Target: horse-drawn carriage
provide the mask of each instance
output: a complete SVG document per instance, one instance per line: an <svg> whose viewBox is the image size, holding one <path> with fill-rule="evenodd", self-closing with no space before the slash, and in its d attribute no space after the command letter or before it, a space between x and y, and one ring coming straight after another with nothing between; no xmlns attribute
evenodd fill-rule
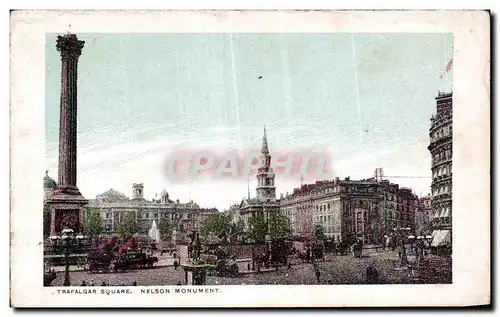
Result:
<svg viewBox="0 0 500 317"><path fill-rule="evenodd" d="M56 279L56 274L55 272L48 261L46 261L45 263L44 261L44 266L43 285L46 286L50 286L52 282Z"/></svg>
<svg viewBox="0 0 500 317"><path fill-rule="evenodd" d="M110 271L110 267L115 258L113 253L106 252L99 250L92 250L89 254L87 259L88 269L90 273L106 273Z"/></svg>
<svg viewBox="0 0 500 317"><path fill-rule="evenodd" d="M91 273L106 273L112 270L114 272L125 272L128 270L141 268L152 267L154 263L158 262L158 258L154 256L146 254L140 250L129 250L122 252L108 252L101 250L94 250L89 253L87 261L88 269Z"/></svg>

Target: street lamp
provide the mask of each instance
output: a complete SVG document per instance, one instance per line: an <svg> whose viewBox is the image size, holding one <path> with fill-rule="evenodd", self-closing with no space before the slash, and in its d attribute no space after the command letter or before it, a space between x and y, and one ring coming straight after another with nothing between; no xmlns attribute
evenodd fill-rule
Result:
<svg viewBox="0 0 500 317"><path fill-rule="evenodd" d="M69 258L72 247L75 242L76 241L80 241L84 239L84 236L80 235L79 235L75 237L72 229L63 229L61 237L56 238L61 240L65 249L64 253L65 261L65 274L64 279L63 286L70 286L69 267Z"/></svg>
<svg viewBox="0 0 500 317"><path fill-rule="evenodd" d="M430 251L432 240L433 242L434 237L431 235L427 235L426 234L425 239L426 240L428 244L428 248Z"/></svg>

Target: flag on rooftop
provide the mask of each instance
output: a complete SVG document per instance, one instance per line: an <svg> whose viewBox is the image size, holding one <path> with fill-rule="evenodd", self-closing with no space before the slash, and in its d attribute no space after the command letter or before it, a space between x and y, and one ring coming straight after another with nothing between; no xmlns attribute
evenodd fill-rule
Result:
<svg viewBox="0 0 500 317"><path fill-rule="evenodd" d="M450 59L450 60L447 65L444 71L440 76L439 78L442 79L445 74L449 72L452 68L453 63L453 59Z"/></svg>

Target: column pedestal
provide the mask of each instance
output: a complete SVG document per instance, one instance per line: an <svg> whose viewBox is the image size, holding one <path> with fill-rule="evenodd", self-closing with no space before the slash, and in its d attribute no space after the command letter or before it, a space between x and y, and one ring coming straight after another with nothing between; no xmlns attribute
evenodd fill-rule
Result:
<svg viewBox="0 0 500 317"><path fill-rule="evenodd" d="M54 195L51 199L46 202L51 214L51 222L50 235L58 235L63 229L72 229L74 233L83 233L84 223L84 218L85 206L89 201L82 196L64 195Z"/></svg>

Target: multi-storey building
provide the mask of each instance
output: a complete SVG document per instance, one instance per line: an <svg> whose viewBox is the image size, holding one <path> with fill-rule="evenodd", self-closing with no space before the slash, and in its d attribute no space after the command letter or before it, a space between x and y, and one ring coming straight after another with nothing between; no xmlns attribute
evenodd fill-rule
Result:
<svg viewBox="0 0 500 317"><path fill-rule="evenodd" d="M447 243L451 243L452 205L452 166L453 144L453 120L452 93L448 93L438 92L438 96L435 98L437 111L431 118L431 125L429 130L430 142L428 149L431 155L432 185L432 206L433 214L432 225L435 230L440 230L440 239ZM432 242L436 244L439 242Z"/></svg>
<svg viewBox="0 0 500 317"><path fill-rule="evenodd" d="M240 204L232 204L229 209L225 211L228 216L230 217L232 222L236 224L236 223L240 222L241 219L242 221L241 215Z"/></svg>
<svg viewBox="0 0 500 317"><path fill-rule="evenodd" d="M178 200L174 201L169 198L169 194L164 190L161 194L159 199L146 200L143 195L144 188L143 184L133 184L132 200L125 195L115 190L111 189L91 199L86 207L87 211L99 213L104 221L104 233L115 233L124 215L128 212L133 212L135 215L140 228L140 233L147 233L154 221L158 222L165 218L169 220L175 230L182 232L187 232L198 229L207 217L218 212L217 208L200 208L195 202L182 203Z"/></svg>
<svg viewBox="0 0 500 317"><path fill-rule="evenodd" d="M48 175L48 171L46 171L46 175L43 179L43 184L44 192L43 201L44 205L43 210L43 235L45 239L50 235L51 227L51 219L52 221L51 211L49 207L45 202L51 198L53 193L57 186L56 182Z"/></svg>
<svg viewBox="0 0 500 317"><path fill-rule="evenodd" d="M280 201L281 211L292 219L293 231L296 236L311 237L315 226L319 225L323 227L323 232L328 239L339 241L352 241L357 238L361 238L367 243L380 243L386 233L392 232L394 228L407 227L414 228L414 217L417 204L417 197L408 189L402 188L385 180L379 181L373 178L366 180L350 180L349 177L343 180L337 178L333 181L320 181L313 184L304 185L297 189L291 194L287 194Z"/></svg>
<svg viewBox="0 0 500 317"><path fill-rule="evenodd" d="M258 184L256 188L256 197L252 198L248 197L243 199L240 205L240 215L243 220L245 226L245 230L248 230L249 219L254 216L261 215L267 220L272 213L280 211L279 201L276 197L275 176L273 168L271 166L271 156L270 154L267 139L266 130L264 127L264 133L262 141L261 153L261 157L260 157L262 165L258 170L257 175Z"/></svg>
<svg viewBox="0 0 500 317"><path fill-rule="evenodd" d="M432 228L431 221L433 213L432 210L432 197L429 195L419 198L418 205L415 216L415 221L416 233L420 235L425 235L432 232Z"/></svg>

